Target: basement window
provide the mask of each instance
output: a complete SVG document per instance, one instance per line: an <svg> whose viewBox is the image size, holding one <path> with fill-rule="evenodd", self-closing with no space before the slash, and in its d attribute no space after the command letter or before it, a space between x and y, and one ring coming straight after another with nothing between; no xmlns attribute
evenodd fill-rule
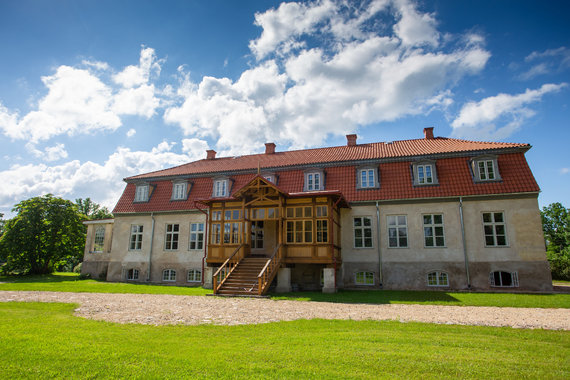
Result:
<svg viewBox="0 0 570 380"><path fill-rule="evenodd" d="M449 286L448 278L448 274L444 272L440 271L434 271L427 274L427 282L428 286L441 287L445 287Z"/></svg>
<svg viewBox="0 0 570 380"><path fill-rule="evenodd" d="M519 285L517 272L496 271L490 273L489 277L490 287L518 287Z"/></svg>
<svg viewBox="0 0 570 380"><path fill-rule="evenodd" d="M201 282L202 278L202 274L200 270L195 269L191 269L189 270L188 271L187 278L187 282Z"/></svg>
<svg viewBox="0 0 570 380"><path fill-rule="evenodd" d="M140 279L139 278L139 270L137 269L129 269L127 272L127 280L131 281Z"/></svg>
<svg viewBox="0 0 570 380"><path fill-rule="evenodd" d="M163 275L162 280L166 282L172 282L176 281L176 271L172 269L167 269L163 271Z"/></svg>
<svg viewBox="0 0 570 380"><path fill-rule="evenodd" d="M373 286L374 284L374 273L372 272L366 272L362 271L364 272L356 272L355 275L355 283L356 285L360 285Z"/></svg>

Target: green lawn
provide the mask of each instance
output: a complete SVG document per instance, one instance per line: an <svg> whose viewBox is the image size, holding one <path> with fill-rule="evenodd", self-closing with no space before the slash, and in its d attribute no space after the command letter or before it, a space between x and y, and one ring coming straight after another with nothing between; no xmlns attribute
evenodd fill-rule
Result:
<svg viewBox="0 0 570 380"><path fill-rule="evenodd" d="M320 292L303 292L283 294L270 294L272 299L301 300L323 302L386 304L391 303L428 304L466 306L532 307L547 308L570 308L570 294L528 294L506 293L475 293L431 291L401 291L379 290L358 291L350 290L341 290L334 294L324 294ZM72 273L55 273L50 275L13 277L0 277L0 290L19 290L73 292L131 293L190 295L199 295L212 294L211 290L195 287L184 287L127 283L112 283L103 281L79 279L79 275Z"/></svg>
<svg viewBox="0 0 570 380"><path fill-rule="evenodd" d="M72 316L74 304L14 303L0 303L0 379L21 378L142 378L146 379L161 378L295 378L511 378L570 379L570 332L554 331L392 322L308 320L239 326L162 326L124 325L88 320Z"/></svg>

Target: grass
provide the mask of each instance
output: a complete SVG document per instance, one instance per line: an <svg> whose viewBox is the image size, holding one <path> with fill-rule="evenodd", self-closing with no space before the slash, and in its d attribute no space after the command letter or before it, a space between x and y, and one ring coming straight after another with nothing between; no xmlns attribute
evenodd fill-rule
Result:
<svg viewBox="0 0 570 380"><path fill-rule="evenodd" d="M146 379L161 378L376 378L570 378L570 333L563 331L529 330L520 329L371 321L305 320L255 325L229 326L164 326L122 325L78 318L71 315L75 306L70 304L20 303L0 303L0 378L142 378Z"/></svg>
<svg viewBox="0 0 570 380"><path fill-rule="evenodd" d="M530 307L547 308L570 308L570 294L532 294L510 293L475 293L431 291L407 291L373 290L362 291L350 290L341 290L334 294L325 294L321 292L302 292L282 294L270 294L271 298L277 300L297 300L323 302L381 304L397 303L466 306ZM56 273L49 275L13 277L0 277L0 290L14 290L76 292L166 294L181 295L199 295L212 294L211 290L198 287L185 287L129 283L115 283L93 280L83 280L75 273Z"/></svg>

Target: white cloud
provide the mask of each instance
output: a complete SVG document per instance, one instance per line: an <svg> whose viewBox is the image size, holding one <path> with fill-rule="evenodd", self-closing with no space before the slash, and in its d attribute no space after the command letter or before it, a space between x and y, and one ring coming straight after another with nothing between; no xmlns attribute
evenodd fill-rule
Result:
<svg viewBox="0 0 570 380"><path fill-rule="evenodd" d="M535 65L532 67L527 71L520 75L519 78L523 80L528 80L540 75L543 75L549 73L550 71L547 64L545 63L542 63Z"/></svg>
<svg viewBox="0 0 570 380"><path fill-rule="evenodd" d="M424 14L419 13L413 3L407 0L396 0L395 4L397 11L401 18L398 23L393 27L396 34L402 41L404 45L426 45L438 46L439 34L436 29L436 21L433 15L424 13Z"/></svg>
<svg viewBox="0 0 570 380"><path fill-rule="evenodd" d="M154 49L143 47L141 50L139 64L138 66L131 65L126 67L124 70L114 75L112 80L126 88L130 88L142 85L148 83L152 73L159 75L161 70L161 64L164 60L157 60Z"/></svg>
<svg viewBox="0 0 570 380"><path fill-rule="evenodd" d="M182 139L182 150L188 157L188 161L193 161L205 158L206 156L206 150L210 149L207 141L194 138L189 139Z"/></svg>
<svg viewBox="0 0 570 380"><path fill-rule="evenodd" d="M128 130L126 134L129 138L135 135L136 134L136 130L132 128Z"/></svg>
<svg viewBox="0 0 570 380"><path fill-rule="evenodd" d="M67 158L68 154L63 143L59 143L54 146L48 146L42 151L36 148L36 146L32 143L28 143L25 147L29 152L37 158L50 162L65 158Z"/></svg>
<svg viewBox="0 0 570 380"><path fill-rule="evenodd" d="M78 197L90 197L95 201L112 209L119 198L124 188L123 178L144 172L159 170L163 168L182 164L189 161L189 156L185 154L179 154L172 151L174 143L162 142L150 151L132 151L127 148L119 147L102 165L89 161L82 163L78 159L54 166L39 164L15 165L8 169L0 172L3 183L0 189L0 205L5 208L23 199L44 194L50 193L70 199Z"/></svg>
<svg viewBox="0 0 570 380"><path fill-rule="evenodd" d="M564 175L570 173L570 168L561 168L560 170L560 174Z"/></svg>
<svg viewBox="0 0 570 380"><path fill-rule="evenodd" d="M87 67L93 68L93 69L102 71L109 70L110 67L109 67L108 63L99 61L82 60L81 64Z"/></svg>
<svg viewBox="0 0 570 380"><path fill-rule="evenodd" d="M534 111L527 107L527 105L540 101L545 94L557 92L568 85L565 82L560 84L545 84L538 89L534 90L527 89L524 93L513 95L501 93L495 96L488 97L478 102L469 102L463 106L458 117L451 123L454 130L454 135L463 137L476 136L480 139L482 134L489 139L500 139L508 136L516 130L525 120L534 115ZM497 128L495 122L506 119L505 125L501 127Z"/></svg>
<svg viewBox="0 0 570 380"><path fill-rule="evenodd" d="M144 84L136 88L130 88L122 89L114 96L112 108L117 114L136 115L142 116L150 119L155 113L160 103L159 99L155 97L155 88L153 84L149 85Z"/></svg>

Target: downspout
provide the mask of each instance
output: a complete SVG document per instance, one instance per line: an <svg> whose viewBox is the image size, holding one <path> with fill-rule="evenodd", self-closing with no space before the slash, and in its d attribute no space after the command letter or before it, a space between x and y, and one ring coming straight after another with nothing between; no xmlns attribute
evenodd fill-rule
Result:
<svg viewBox="0 0 570 380"><path fill-rule="evenodd" d="M381 289L383 286L383 277L382 256L381 248L380 223L380 217L379 204L377 200L376 202L376 206L377 228L377 243L378 249L379 271L379 285Z"/></svg>
<svg viewBox="0 0 570 380"><path fill-rule="evenodd" d="M467 289L471 289L470 277L469 268L469 264L468 260L466 243L465 234L464 218L463 213L463 206L462 197L459 197L459 203L460 219L462 236L462 240L464 257L465 267L467 282Z"/></svg>
<svg viewBox="0 0 570 380"><path fill-rule="evenodd" d="M204 281L205 260L207 255L208 230L208 222L209 214L205 211L197 207L196 202L194 202L194 206L201 212L205 214L206 218L204 232L204 255L202 261L202 277L201 284L203 287L205 279Z"/></svg>
<svg viewBox="0 0 570 380"><path fill-rule="evenodd" d="M152 211L151 213L151 217L152 221L151 228L151 237L149 255L149 260L147 278L147 282L150 282L151 276L152 257L153 247L154 234L155 226L155 221L154 216Z"/></svg>

